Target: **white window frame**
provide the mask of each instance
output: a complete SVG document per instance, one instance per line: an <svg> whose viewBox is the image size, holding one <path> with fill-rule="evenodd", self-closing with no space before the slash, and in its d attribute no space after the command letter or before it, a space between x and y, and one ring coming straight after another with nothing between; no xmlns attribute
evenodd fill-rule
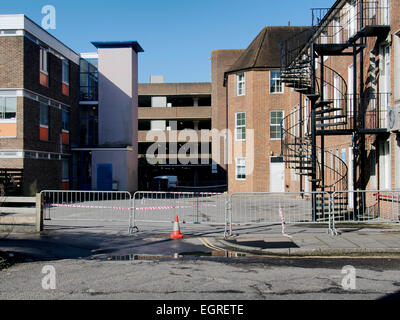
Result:
<svg viewBox="0 0 400 320"><path fill-rule="evenodd" d="M284 92L284 85L281 79L280 75L280 71L278 70L271 70L270 73L270 93L273 94L283 94ZM279 82L280 82L281 91L272 91L274 90L272 89L277 87L276 83ZM275 73L279 73L279 77L273 77L274 72ZM274 80L274 85L272 85L272 83Z"/></svg>
<svg viewBox="0 0 400 320"><path fill-rule="evenodd" d="M242 157L240 157L235 159L235 180L240 181L245 181L247 177L246 172L246 158ZM238 174L243 175L243 170L244 172L244 178L242 177L237 177L240 175ZM241 172L239 172L239 168L241 168Z"/></svg>
<svg viewBox="0 0 400 320"><path fill-rule="evenodd" d="M349 117L353 117L354 115L354 93L353 86L354 82L353 69L353 64L351 64L348 68L348 115Z"/></svg>
<svg viewBox="0 0 400 320"><path fill-rule="evenodd" d="M391 104L390 97L390 92L392 92L391 85L391 49L390 45L383 45L380 49L380 78L379 76L380 81L379 85L380 91L378 96L380 100L380 107L381 113L379 126L383 128L387 127L387 118L386 114L389 109Z"/></svg>
<svg viewBox="0 0 400 320"><path fill-rule="evenodd" d="M355 0L348 4L349 8L348 9L348 37L349 39L354 36L357 32L357 1Z"/></svg>
<svg viewBox="0 0 400 320"><path fill-rule="evenodd" d="M341 105L341 98L340 77L337 75L335 75L334 79L333 98L333 106L335 109L339 109ZM341 115L341 111L339 110L335 110L334 113L335 116L339 116ZM339 122L339 118L335 118L334 121L335 123Z"/></svg>
<svg viewBox="0 0 400 320"><path fill-rule="evenodd" d="M40 50L40 71L45 74L48 75L48 50L45 48L41 47Z"/></svg>
<svg viewBox="0 0 400 320"><path fill-rule="evenodd" d="M391 188L391 143L390 139L386 141L382 141L379 145L379 182L380 184L379 189L384 190L390 190Z"/></svg>
<svg viewBox="0 0 400 320"><path fill-rule="evenodd" d="M282 136L278 138L272 138L271 126L272 127L277 127L281 128L281 124L272 124L272 113L275 112L282 112L282 121L285 117L285 113L284 110L281 110L277 109L275 110L270 110L270 119L269 123L270 139L272 141L278 141L282 139ZM282 127L281 131L282 133L282 129L283 129ZM283 127L283 122L282 125Z"/></svg>
<svg viewBox="0 0 400 320"><path fill-rule="evenodd" d="M340 44L342 42L341 37L341 21L340 16L337 16L333 21L333 28L334 36L334 40L336 44Z"/></svg>
<svg viewBox="0 0 400 320"><path fill-rule="evenodd" d="M241 73L236 75L236 89L237 96L245 96L246 88L246 80L245 73Z"/></svg>
<svg viewBox="0 0 400 320"><path fill-rule="evenodd" d="M400 30L398 30L393 37L394 49L394 75L393 73L394 81L394 100L399 102L400 98Z"/></svg>
<svg viewBox="0 0 400 320"><path fill-rule="evenodd" d="M0 99L3 99L4 103L4 110L2 109L0 109L0 113L4 113L5 115L7 108L7 100L10 99L15 99L15 116L16 117L7 119L5 118L0 118L0 123L16 123L17 119L17 114L18 102L17 97L14 97L0 96Z"/></svg>
<svg viewBox="0 0 400 320"><path fill-rule="evenodd" d="M245 112L238 112L236 113L235 114L235 141L246 141L246 121L247 121ZM242 124L238 125L238 116L240 115L244 115L244 124ZM241 138L238 138L239 131L240 129L241 134ZM244 134L244 138L243 136Z"/></svg>
<svg viewBox="0 0 400 320"><path fill-rule="evenodd" d="M381 12L381 23L386 25L390 25L390 0L380 0L378 5L382 8L380 10ZM384 10L384 8L387 8L387 10Z"/></svg>

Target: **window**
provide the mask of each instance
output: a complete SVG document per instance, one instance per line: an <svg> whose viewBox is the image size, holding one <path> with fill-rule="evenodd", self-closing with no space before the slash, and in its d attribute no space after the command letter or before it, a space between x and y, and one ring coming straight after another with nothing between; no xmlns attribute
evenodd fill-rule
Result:
<svg viewBox="0 0 400 320"><path fill-rule="evenodd" d="M48 74L48 54L47 49L43 48L40 48L40 71L46 74Z"/></svg>
<svg viewBox="0 0 400 320"><path fill-rule="evenodd" d="M328 32L329 31L325 30L321 33L321 44L328 44Z"/></svg>
<svg viewBox="0 0 400 320"><path fill-rule="evenodd" d="M40 106L40 126L43 126L48 127L49 125L49 106L45 104L41 103Z"/></svg>
<svg viewBox="0 0 400 320"><path fill-rule="evenodd" d="M240 112L235 114L235 124L236 122L235 131L236 141L245 141L246 139L246 115L244 112Z"/></svg>
<svg viewBox="0 0 400 320"><path fill-rule="evenodd" d="M336 17L333 22L333 28L334 36L334 40L336 44L342 43L341 36L340 18L341 17Z"/></svg>
<svg viewBox="0 0 400 320"><path fill-rule="evenodd" d="M348 15L348 38L350 38L354 36L357 31L357 3L358 2L354 1L353 2L349 4Z"/></svg>
<svg viewBox="0 0 400 320"><path fill-rule="evenodd" d="M244 96L245 94L245 74L243 73L237 75L237 96Z"/></svg>
<svg viewBox="0 0 400 320"><path fill-rule="evenodd" d="M69 84L69 61L67 59L63 59L62 62L62 82L66 84Z"/></svg>
<svg viewBox="0 0 400 320"><path fill-rule="evenodd" d="M353 117L354 113L354 72L353 65L352 65L348 67L348 91L348 112L350 117Z"/></svg>
<svg viewBox="0 0 400 320"><path fill-rule="evenodd" d="M17 99L14 97L0 97L0 120L15 120L16 118L16 113Z"/></svg>
<svg viewBox="0 0 400 320"><path fill-rule="evenodd" d="M63 160L62 163L62 180L65 181L69 181L69 161L67 160Z"/></svg>
<svg viewBox="0 0 400 320"><path fill-rule="evenodd" d="M270 77L270 92L273 93L283 93L283 85L280 76L281 76L280 72L272 72L271 70Z"/></svg>
<svg viewBox="0 0 400 320"><path fill-rule="evenodd" d="M273 140L278 140L282 138L282 121L284 116L284 112L281 110L277 110L275 111L271 111L270 114L270 139Z"/></svg>
<svg viewBox="0 0 400 320"><path fill-rule="evenodd" d="M64 110L62 112L62 130L70 132L69 131L69 112L68 112Z"/></svg>
<svg viewBox="0 0 400 320"><path fill-rule="evenodd" d="M236 161L236 172L235 174L236 180L246 180L246 159L244 158L237 158Z"/></svg>
<svg viewBox="0 0 400 320"><path fill-rule="evenodd" d="M81 59L80 62L80 101L98 101L98 59Z"/></svg>
<svg viewBox="0 0 400 320"><path fill-rule="evenodd" d="M334 122L339 122L339 117L341 114L341 102L342 104L341 98L340 77L336 75L334 78L333 98L333 105L335 110L334 113L335 116L338 116L338 118L335 118Z"/></svg>

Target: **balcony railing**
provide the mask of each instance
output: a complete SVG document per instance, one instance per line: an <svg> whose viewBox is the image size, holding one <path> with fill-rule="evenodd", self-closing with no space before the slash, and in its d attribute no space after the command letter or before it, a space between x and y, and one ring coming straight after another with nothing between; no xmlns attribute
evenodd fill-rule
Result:
<svg viewBox="0 0 400 320"><path fill-rule="evenodd" d="M388 26L390 23L390 6L381 5L379 1L357 1L355 6L348 5L341 8L332 9L328 11L325 9L313 9L313 26L316 26L320 28L320 33L316 41L317 44L343 44L347 43L355 37L361 31L366 31L369 29L370 34L365 35L377 35L380 27ZM327 15L329 11L329 16L321 17L324 11ZM375 26L377 30L373 30Z"/></svg>
<svg viewBox="0 0 400 320"><path fill-rule="evenodd" d="M391 93L368 93L360 97L360 103L359 126L366 130L387 129L388 125L387 118L388 111L391 104Z"/></svg>

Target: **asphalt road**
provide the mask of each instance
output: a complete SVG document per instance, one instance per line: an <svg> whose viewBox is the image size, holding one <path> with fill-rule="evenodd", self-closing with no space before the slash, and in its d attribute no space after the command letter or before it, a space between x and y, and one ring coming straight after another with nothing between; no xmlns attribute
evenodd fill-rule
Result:
<svg viewBox="0 0 400 320"><path fill-rule="evenodd" d="M244 300L303 299L322 300L326 299L343 300L364 300L388 298L400 298L400 259L388 258L370 259L330 258L326 259L304 258L298 259L276 258L216 258L210 257L169 259L121 261L112 261L76 259L20 263L0 272L0 299L31 299L36 300L59 299L76 299L80 300L95 299L207 300ZM356 273L355 289L344 290L342 286L343 277L342 268L348 265L354 266ZM56 289L44 290L41 283L48 273L42 273L44 266L54 266Z"/></svg>

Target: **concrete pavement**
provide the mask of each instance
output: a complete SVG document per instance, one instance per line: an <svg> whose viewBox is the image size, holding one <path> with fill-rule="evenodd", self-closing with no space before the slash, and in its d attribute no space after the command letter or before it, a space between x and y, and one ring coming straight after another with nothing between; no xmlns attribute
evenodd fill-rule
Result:
<svg viewBox="0 0 400 320"><path fill-rule="evenodd" d="M276 226L273 232L266 234L257 233L253 234L248 230L244 232L239 229L237 233L234 232L232 237L224 238L219 237L214 238L214 243L227 249L235 250L257 254L270 255L347 255L352 254L356 255L387 254L400 254L400 224L384 225L365 225L344 225L338 228L338 235L335 236L328 233L326 228L319 228L299 225L286 228L286 235L279 234L279 227Z"/></svg>

